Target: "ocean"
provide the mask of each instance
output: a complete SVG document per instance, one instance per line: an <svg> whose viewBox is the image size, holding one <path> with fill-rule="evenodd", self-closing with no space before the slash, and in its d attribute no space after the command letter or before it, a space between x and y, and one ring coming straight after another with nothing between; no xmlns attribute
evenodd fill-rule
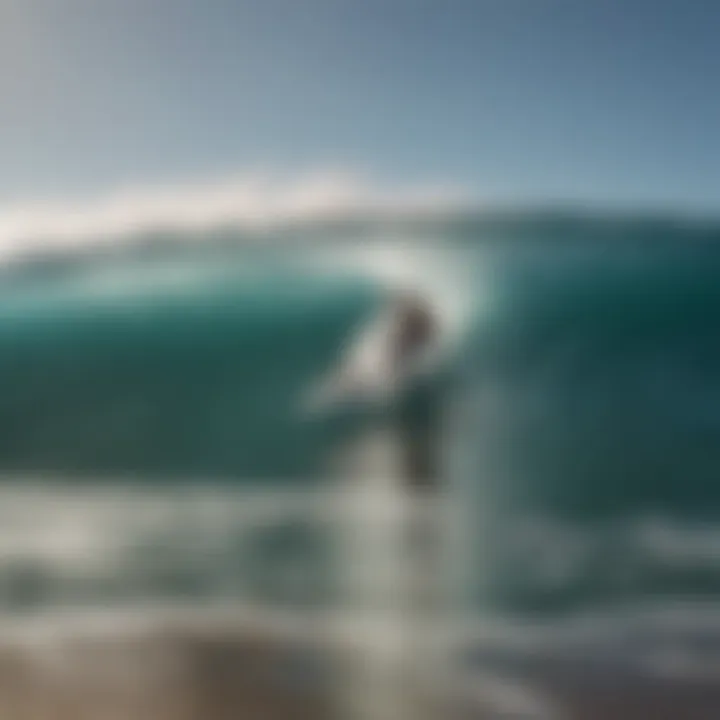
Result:
<svg viewBox="0 0 720 720"><path fill-rule="evenodd" d="M583 678L609 678L607 667L658 682L667 677L706 678L720 667L720 440L720 226L701 219L531 211L413 217L354 218L257 230L223 228L202 237L156 232L121 243L8 261L0 275L0 470L5 479L0 510L0 606L15 614L62 608L133 607L156 603L255 603L266 607L327 608L338 602L336 577L341 563L326 514L317 510L343 470L343 456L379 420L365 409L317 416L302 411L302 396L384 304L388 289L401 285L419 288L432 302L448 335L434 396L444 420L432 440L443 450L439 491L450 507L444 583L468 665L534 683L585 667Z"/></svg>

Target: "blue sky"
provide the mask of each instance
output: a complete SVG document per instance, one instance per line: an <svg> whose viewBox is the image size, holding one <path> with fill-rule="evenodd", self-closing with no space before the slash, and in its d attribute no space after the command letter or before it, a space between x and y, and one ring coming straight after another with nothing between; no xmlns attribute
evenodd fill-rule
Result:
<svg viewBox="0 0 720 720"><path fill-rule="evenodd" d="M711 0L0 0L0 206L37 198L78 197L122 187L218 178L260 165L287 170L333 166L356 169L384 183L445 182L462 185L482 197L521 202L565 201L720 209L720 1Z"/></svg>

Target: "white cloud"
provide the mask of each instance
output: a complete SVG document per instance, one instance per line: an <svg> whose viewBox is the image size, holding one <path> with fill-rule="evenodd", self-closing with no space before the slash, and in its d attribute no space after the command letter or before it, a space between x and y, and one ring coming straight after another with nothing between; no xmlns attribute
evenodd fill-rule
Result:
<svg viewBox="0 0 720 720"><path fill-rule="evenodd" d="M225 224L256 228L279 223L292 223L352 214L417 213L442 211L465 205L469 197L466 192L445 186L421 186L382 188L347 172L323 171L293 177L272 173L254 172L214 182L130 188L83 202L37 202L0 208L0 253L3 257L50 248L70 248L96 243L111 243L146 230L161 228L171 231L202 230Z"/></svg>

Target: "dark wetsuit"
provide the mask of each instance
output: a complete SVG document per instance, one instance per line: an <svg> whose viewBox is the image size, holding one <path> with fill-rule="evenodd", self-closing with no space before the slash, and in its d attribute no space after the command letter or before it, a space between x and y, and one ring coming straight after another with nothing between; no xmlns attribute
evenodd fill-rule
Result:
<svg viewBox="0 0 720 720"><path fill-rule="evenodd" d="M410 487L417 489L431 489L436 487L439 470L437 459L440 441L439 432L439 407L432 388L421 383L401 399L400 406L397 410L397 430L401 447L404 479ZM435 320L424 304L413 300L403 302L398 309L398 321L393 351L394 361L399 369L417 353L432 343L436 334Z"/></svg>
<svg viewBox="0 0 720 720"><path fill-rule="evenodd" d="M429 312L423 306L415 304L405 304L398 310L398 325L394 342L393 352L395 365L400 367L415 353L432 342L435 331L435 323Z"/></svg>

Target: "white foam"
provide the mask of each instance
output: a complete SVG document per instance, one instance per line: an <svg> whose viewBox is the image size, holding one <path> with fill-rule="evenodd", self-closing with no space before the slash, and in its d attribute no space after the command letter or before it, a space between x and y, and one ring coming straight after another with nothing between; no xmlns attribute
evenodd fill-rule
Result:
<svg viewBox="0 0 720 720"><path fill-rule="evenodd" d="M297 175L252 171L209 182L181 183L165 186L125 188L102 196L79 201L41 200L0 207L0 259L6 259L31 252L77 249L95 245L115 246L138 234L159 229L170 233L187 231L200 232L229 225L254 230L290 223L313 221L347 215L420 214L451 210L468 204L464 191L442 186L383 187L347 172L321 170Z"/></svg>

